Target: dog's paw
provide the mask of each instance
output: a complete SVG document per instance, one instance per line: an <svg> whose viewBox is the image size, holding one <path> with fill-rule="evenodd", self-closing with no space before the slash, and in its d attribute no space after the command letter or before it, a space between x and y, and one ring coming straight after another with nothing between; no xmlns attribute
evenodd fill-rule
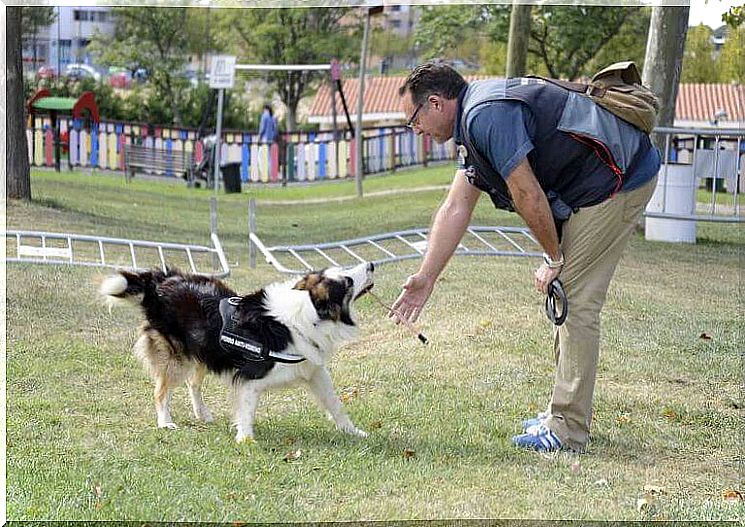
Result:
<svg viewBox="0 0 745 527"><path fill-rule="evenodd" d="M254 439L252 435L243 433L238 433L235 438L236 443L241 444L250 444L254 442Z"/></svg>
<svg viewBox="0 0 745 527"><path fill-rule="evenodd" d="M174 430L178 429L178 426L173 422L166 422L164 423L158 423L158 428L161 429L167 429Z"/></svg>
<svg viewBox="0 0 745 527"><path fill-rule="evenodd" d="M352 435L357 437L364 438L368 437L368 433L360 429L356 428L355 428L348 432Z"/></svg>

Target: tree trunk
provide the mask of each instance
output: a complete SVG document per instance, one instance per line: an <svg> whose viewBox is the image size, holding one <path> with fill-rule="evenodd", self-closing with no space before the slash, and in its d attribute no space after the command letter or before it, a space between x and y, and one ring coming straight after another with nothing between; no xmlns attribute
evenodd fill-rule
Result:
<svg viewBox="0 0 745 527"><path fill-rule="evenodd" d="M507 58L506 77L520 77L525 75L527 70L527 58L530 33L531 19L531 5L519 5L515 3L512 7L511 11Z"/></svg>
<svg viewBox="0 0 745 527"><path fill-rule="evenodd" d="M297 125L297 110L298 100L294 99L287 102L286 107L286 126L287 132L295 132Z"/></svg>
<svg viewBox="0 0 745 527"><path fill-rule="evenodd" d="M7 33L6 46L6 62L7 74L6 97L7 102L6 137L6 170L7 176L6 197L31 200L30 172L24 110L25 106L23 84L21 8L8 6L6 9L6 27Z"/></svg>
<svg viewBox="0 0 745 527"><path fill-rule="evenodd" d="M657 126L669 127L673 126L675 107L677 97L689 16L689 7L679 6L654 7L651 20L644 64L642 79L643 84L653 90L660 100L660 109L658 115ZM664 136L657 134L652 134L653 142L664 153Z"/></svg>

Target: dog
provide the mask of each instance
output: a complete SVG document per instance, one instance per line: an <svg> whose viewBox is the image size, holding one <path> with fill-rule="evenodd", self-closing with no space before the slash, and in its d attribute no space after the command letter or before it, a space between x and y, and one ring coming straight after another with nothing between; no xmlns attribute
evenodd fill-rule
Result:
<svg viewBox="0 0 745 527"><path fill-rule="evenodd" d="M214 418L202 399L201 385L208 372L218 375L232 386L237 443L253 440L255 415L260 396L266 390L304 382L321 407L325 409L340 430L355 436L366 437L366 433L353 424L334 389L327 365L339 345L357 338L359 332L353 310L353 303L373 287L373 263L363 263L351 269L330 268L273 284L241 298L220 280L199 275L184 274L176 270L133 272L122 270L102 280L99 291L109 306L123 302L141 306L146 320L141 326L133 350L153 379L156 416L158 428L176 429L169 407L173 389L182 382L186 382L196 418L210 423Z"/></svg>

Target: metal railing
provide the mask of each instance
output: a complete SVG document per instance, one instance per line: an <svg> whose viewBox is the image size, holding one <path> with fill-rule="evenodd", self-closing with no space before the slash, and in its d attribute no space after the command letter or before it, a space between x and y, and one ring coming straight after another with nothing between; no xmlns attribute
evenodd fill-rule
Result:
<svg viewBox="0 0 745 527"><path fill-rule="evenodd" d="M212 247L207 246L126 239L65 233L56 233L32 231L8 230L6 234L6 249L7 255L6 262L24 263L65 264L81 266L113 268L125 268L139 271L155 267L166 271L168 267L176 267L187 270L191 273L217 277L229 276L230 270L221 243L216 233L211 234ZM217 269L213 265L213 255L218 263Z"/></svg>
<svg viewBox="0 0 745 527"><path fill-rule="evenodd" d="M660 127L653 131L659 136L664 136L663 164L659 174L657 196L651 200L658 203L654 210L647 209L645 216L651 218L720 222L744 222L745 218L741 214L741 202L745 184L743 166L745 159L745 130L732 129L668 128ZM686 185L683 194L691 192L690 200L669 199L670 193L676 191L674 186ZM707 203L698 202L696 194L700 188L711 192L711 200ZM724 199L717 198L726 195Z"/></svg>
<svg viewBox="0 0 745 527"><path fill-rule="evenodd" d="M249 233L249 247L251 267L255 266L255 250L257 249L274 268L283 273L300 274L330 266L351 267L361 262L371 262L378 265L422 257L426 251L428 229L411 229L328 243L266 247L252 227ZM470 226L455 251L455 255L472 256L500 256L539 257L543 254L539 244L527 227L481 226ZM250 226L256 224L250 221Z"/></svg>

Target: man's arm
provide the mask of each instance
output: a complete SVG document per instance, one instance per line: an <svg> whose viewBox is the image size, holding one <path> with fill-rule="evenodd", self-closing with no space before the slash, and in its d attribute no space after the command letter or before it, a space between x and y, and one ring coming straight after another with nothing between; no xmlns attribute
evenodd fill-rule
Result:
<svg viewBox="0 0 745 527"><path fill-rule="evenodd" d="M424 259L417 272L408 278L399 297L393 305L393 309L398 311L401 316L412 322L416 321L433 288L437 278L445 267L458 245L469 224L471 216L480 196L480 191L466 180L463 170L458 170L445 200L435 214L428 238L428 244Z"/></svg>
<svg viewBox="0 0 745 527"><path fill-rule="evenodd" d="M548 201L533 172L527 160L523 159L507 178L506 182L512 197L516 211L521 216L533 233L543 249L549 256L551 260L558 261L562 259L559 243L558 235ZM551 269L544 263L535 273L535 285L537 290L545 294L549 283L558 276L561 268Z"/></svg>

